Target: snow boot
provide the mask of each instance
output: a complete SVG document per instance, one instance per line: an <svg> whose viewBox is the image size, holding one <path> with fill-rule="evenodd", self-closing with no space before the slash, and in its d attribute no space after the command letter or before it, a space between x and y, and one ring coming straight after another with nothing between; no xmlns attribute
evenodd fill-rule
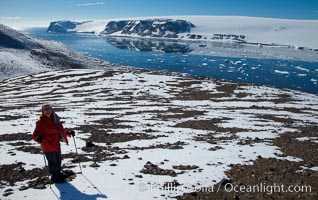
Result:
<svg viewBox="0 0 318 200"><path fill-rule="evenodd" d="M56 174L58 175L52 175L51 177L51 181L54 183L64 183L66 181L65 178L60 174Z"/></svg>
<svg viewBox="0 0 318 200"><path fill-rule="evenodd" d="M64 170L61 172L61 176L65 179L67 179L67 178L72 176L75 175L75 174L76 173L71 170Z"/></svg>

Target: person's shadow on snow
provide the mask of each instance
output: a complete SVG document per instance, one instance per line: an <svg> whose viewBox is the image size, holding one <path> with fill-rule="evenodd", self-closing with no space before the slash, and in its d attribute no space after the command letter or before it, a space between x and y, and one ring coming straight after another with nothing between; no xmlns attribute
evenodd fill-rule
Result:
<svg viewBox="0 0 318 200"><path fill-rule="evenodd" d="M86 194L78 190L78 189L68 182L61 184L55 184L55 186L60 192L60 200L95 200L98 198L105 198L106 200L107 196L104 194Z"/></svg>

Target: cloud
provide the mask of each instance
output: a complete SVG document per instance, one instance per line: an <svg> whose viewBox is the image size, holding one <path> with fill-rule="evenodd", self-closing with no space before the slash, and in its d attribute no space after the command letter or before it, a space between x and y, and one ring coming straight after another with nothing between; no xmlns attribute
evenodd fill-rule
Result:
<svg viewBox="0 0 318 200"><path fill-rule="evenodd" d="M15 20L21 19L21 17L17 16L4 16L6 17L1 17L2 19Z"/></svg>
<svg viewBox="0 0 318 200"><path fill-rule="evenodd" d="M103 5L106 3L104 2L91 2L93 3L89 3L77 4L77 6L90 6Z"/></svg>

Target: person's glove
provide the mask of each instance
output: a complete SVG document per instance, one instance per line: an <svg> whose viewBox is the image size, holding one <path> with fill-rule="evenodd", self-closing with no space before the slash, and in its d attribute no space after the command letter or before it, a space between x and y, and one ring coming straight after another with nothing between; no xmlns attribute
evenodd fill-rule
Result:
<svg viewBox="0 0 318 200"><path fill-rule="evenodd" d="M43 139L43 135L41 134L40 133L37 137L37 141L38 143L42 143Z"/></svg>
<svg viewBox="0 0 318 200"><path fill-rule="evenodd" d="M75 135L75 131L73 130L69 130L68 133L68 135L74 137Z"/></svg>

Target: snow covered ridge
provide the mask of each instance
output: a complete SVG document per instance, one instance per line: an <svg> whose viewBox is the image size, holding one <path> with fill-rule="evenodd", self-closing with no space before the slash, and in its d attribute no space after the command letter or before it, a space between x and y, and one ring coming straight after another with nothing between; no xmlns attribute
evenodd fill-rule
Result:
<svg viewBox="0 0 318 200"><path fill-rule="evenodd" d="M280 45L301 49L305 48L310 48L314 50L318 49L318 20L300 20L278 19L249 17L233 16L167 16L165 17L149 17L125 19L119 19L100 21L90 21L82 22L60 21L52 22L48 29L49 32L64 33L70 32L87 33L93 33L108 36L150 37L163 38L170 38L184 40L217 41L236 42L240 43L275 46Z"/></svg>
<svg viewBox="0 0 318 200"><path fill-rule="evenodd" d="M293 91L260 86L252 86L209 79L201 79L181 76L177 74L158 72L147 72L135 69L120 71L86 70L80 69L47 72L8 79L0 82L0 91L2 95L0 99L0 158L0 167L8 171L0 171L0 199L44 199L56 199L48 185L40 186L41 180L37 176L46 176L43 157L40 153L38 144L32 141L30 135L39 116L39 104L43 101L51 102L59 115L63 118L64 126L75 130L78 150L82 164L83 172L103 194L99 199L107 196L111 200L133 199L171 199L185 192L192 192L202 187L211 186L226 177L225 172L235 164L250 165L257 157L279 159L300 162L300 158L287 156L282 157L282 151L273 144L274 139L285 133L299 133L299 127L317 125L318 99L316 95ZM52 188L61 199L73 199L68 197L87 197L97 195L97 191L79 175L69 183L52 185ZM62 143L63 163L75 171L80 171L74 159L75 145L71 140L69 147ZM180 187L165 190L164 186L173 183L178 183ZM94 144L87 145L88 140ZM34 171L42 172L34 175Z"/></svg>
<svg viewBox="0 0 318 200"><path fill-rule="evenodd" d="M4 47L22 49L42 48L44 48L43 47L40 42L30 37L25 35L20 32L10 28L2 24L0 24L0 47Z"/></svg>
<svg viewBox="0 0 318 200"><path fill-rule="evenodd" d="M84 56L82 54L78 53L60 42L43 40L32 38L21 33L4 25L0 24L0 80L10 77L44 71L47 71L53 69L82 68L95 68L112 67L108 62L97 59Z"/></svg>

